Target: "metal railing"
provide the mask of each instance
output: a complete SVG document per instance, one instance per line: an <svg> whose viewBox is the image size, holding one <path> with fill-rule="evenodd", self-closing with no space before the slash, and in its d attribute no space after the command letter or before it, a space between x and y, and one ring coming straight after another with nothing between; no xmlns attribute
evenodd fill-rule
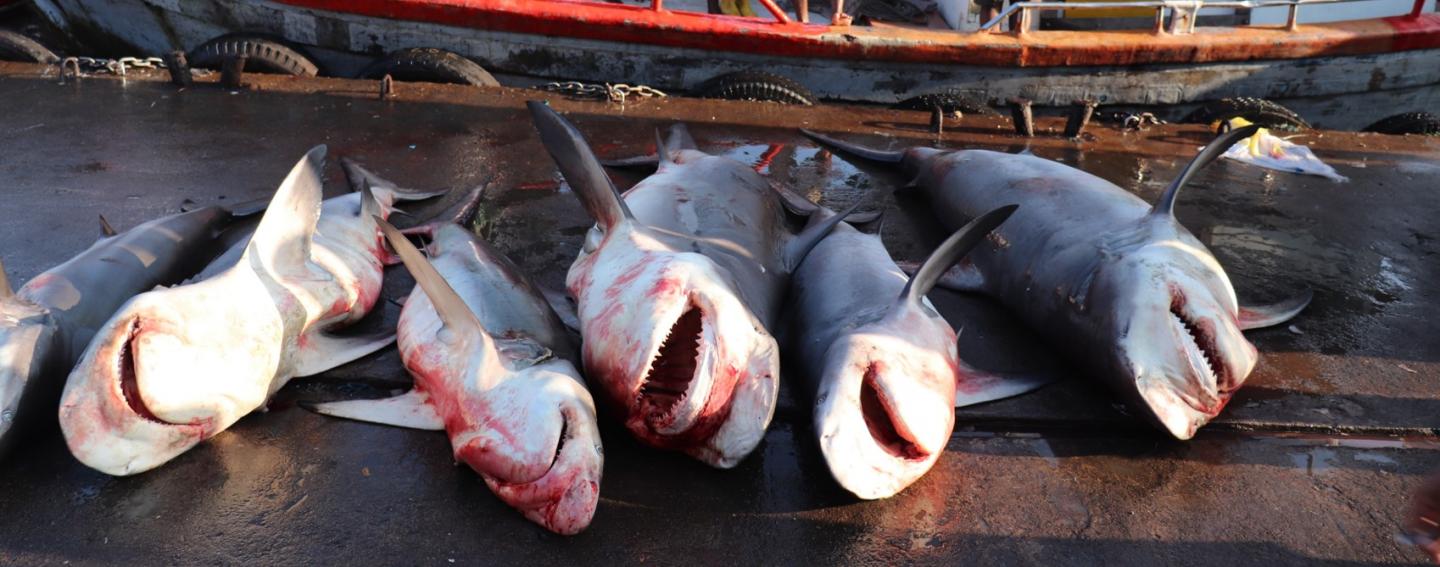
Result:
<svg viewBox="0 0 1440 567"><path fill-rule="evenodd" d="M1050 2L1029 0L1012 4L992 19L979 27L982 31L991 29L1018 13L1017 21L1012 23L1012 31L1017 34L1027 33L1032 25L1033 12L1040 11L1129 8L1155 8L1155 19L1154 32L1159 33L1184 34L1193 33L1198 13L1203 8L1253 9L1275 7L1288 7L1286 30L1294 30L1297 26L1299 9L1303 5L1314 5L1359 2L1367 0L1135 0L1113 2L1068 2ZM1409 16L1416 17L1422 12L1426 0L1415 0L1415 7ZM1171 16L1167 27L1165 18L1168 9Z"/></svg>

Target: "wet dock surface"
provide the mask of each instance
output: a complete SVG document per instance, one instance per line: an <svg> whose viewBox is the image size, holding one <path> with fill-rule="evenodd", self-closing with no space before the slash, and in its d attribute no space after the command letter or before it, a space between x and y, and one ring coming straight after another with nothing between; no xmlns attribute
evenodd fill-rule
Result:
<svg viewBox="0 0 1440 567"><path fill-rule="evenodd" d="M1242 300L1269 301L1310 285L1316 300L1292 325L1247 333L1262 354L1260 365L1221 417L1191 442L1171 441L1120 413L1108 392L1090 384L987 300L941 292L932 296L952 322L963 323L961 356L984 368L1057 372L1067 379L1030 396L961 410L949 449L928 477L886 502L858 502L831 481L814 441L804 394L782 386L782 405L763 445L735 470L717 471L678 455L645 450L614 426L603 431L607 459L600 506L591 529L573 539L550 535L495 499L472 470L453 464L446 436L325 418L297 407L296 402L382 395L409 385L393 349L282 390L270 406L167 465L134 478L110 478L73 460L56 430L36 434L0 462L0 562L27 563L569 563L583 561L717 564L959 562L989 564L1415 564L1424 557L1395 539L1410 491L1440 466L1440 301L1433 283L1440 275L1440 139L1315 132L1298 137L1351 182L1282 174L1224 161L1208 169L1180 196L1178 216L1224 263ZM371 83L254 78L255 89L233 91L203 84L183 92L158 81L93 79L63 84L33 67L0 64L0 174L7 220L0 224L0 256L17 284L80 251L96 238L100 213L120 230L185 206L264 200L304 150L320 142L406 187L466 189L489 180L478 229L545 285L559 287L589 222L537 141L521 103L543 97L576 120L604 156L652 152L655 127L686 120L703 149L735 157L831 206L844 205L904 181L867 173L798 137L799 125L882 146L925 144L1031 151L1079 167L1153 200L1209 136L1202 127L1160 127L1132 134L1096 125L1082 144L1058 138L1058 121L1041 121L1042 136L1027 144L997 118L968 117L938 141L924 131L929 115L854 107L790 108L768 105L671 100L615 105L571 101L541 92L400 85L397 100L379 101ZM885 241L898 259L918 260L942 237L922 203L902 195L886 199ZM403 269L391 269L383 296L399 299L413 283ZM388 304L368 325L392 324L398 309ZM339 170L328 170L329 191L344 191ZM445 206L442 201L413 209L418 219ZM641 174L619 172L617 184L633 183Z"/></svg>

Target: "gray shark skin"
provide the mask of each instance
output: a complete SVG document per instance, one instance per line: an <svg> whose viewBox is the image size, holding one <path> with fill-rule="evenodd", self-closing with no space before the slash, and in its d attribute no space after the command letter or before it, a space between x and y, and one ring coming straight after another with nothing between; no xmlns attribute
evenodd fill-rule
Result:
<svg viewBox="0 0 1440 567"><path fill-rule="evenodd" d="M12 294L7 283L0 286L0 390L0 455L13 443L14 434L39 424L40 419L53 418L65 377L99 328L131 297L156 287L175 284L199 270L223 249L222 233L233 219L226 209L206 207L146 222L116 235L101 218L107 235L75 257L34 277Z"/></svg>
<svg viewBox="0 0 1440 567"><path fill-rule="evenodd" d="M528 104L542 142L595 223L567 276L567 287L575 300L583 339L582 358L587 377L634 436L652 446L681 451L717 468L732 468L758 445L773 415L778 392L779 350L773 334L790 274L809 250L842 219L838 217L806 227L796 226L780 193L747 165L699 151L683 127L672 128L670 139L659 143L659 170L620 197L579 130L545 104L533 101Z"/></svg>
<svg viewBox="0 0 1440 567"><path fill-rule="evenodd" d="M938 460L951 435L955 417L953 408L1018 395L1048 382L1027 377L996 377L969 367L958 358L957 333L924 296L948 267L985 239L985 235L1016 209L1011 206L988 212L955 233L935 250L912 278L907 278L890 256L877 233L872 235L843 222L815 247L796 270L787 303L786 360L808 392L814 392L814 424L822 455L836 482L862 499L891 497L922 477Z"/></svg>
<svg viewBox="0 0 1440 567"><path fill-rule="evenodd" d="M1256 365L1258 354L1241 330L1283 323L1309 303L1310 292L1269 307L1241 307L1226 273L1206 247L1173 217L1176 194L1195 172L1252 132L1253 127L1230 131L1202 150L1153 207L1104 179L1043 158L981 150L942 151L923 147L889 152L855 146L811 132L804 133L825 145L868 160L897 164L914 182L942 221L953 228L969 218L1005 204L1017 203L1021 209L947 276L946 287L982 293L997 299L1094 377L1104 380L1132 411L1179 439L1187 439L1222 410Z"/></svg>

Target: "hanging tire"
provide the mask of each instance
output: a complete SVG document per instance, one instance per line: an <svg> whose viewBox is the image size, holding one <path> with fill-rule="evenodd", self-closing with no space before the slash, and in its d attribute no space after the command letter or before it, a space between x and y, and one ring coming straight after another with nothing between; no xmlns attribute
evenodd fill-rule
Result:
<svg viewBox="0 0 1440 567"><path fill-rule="evenodd" d="M1310 125L1296 113L1280 105L1265 99L1250 97L1237 97L1224 99L1206 104L1188 115L1184 121L1191 123L1210 124L1232 118L1239 117L1266 128L1291 131L1309 129Z"/></svg>
<svg viewBox="0 0 1440 567"><path fill-rule="evenodd" d="M1363 131L1394 135L1416 134L1434 136L1440 136L1440 116L1426 112L1408 112L1385 118L1366 127Z"/></svg>
<svg viewBox="0 0 1440 567"><path fill-rule="evenodd" d="M55 53L36 41L22 34L7 30L0 30L0 60L49 64L59 63L60 59Z"/></svg>
<svg viewBox="0 0 1440 567"><path fill-rule="evenodd" d="M924 94L905 99L893 105L891 108L905 110L920 110L929 111L938 105L944 112L953 112L957 111L969 115L998 115L997 111L981 100L959 93L940 92Z"/></svg>
<svg viewBox="0 0 1440 567"><path fill-rule="evenodd" d="M379 79L388 74L395 80L400 81L442 83L481 86L500 86L495 78L479 64L456 53L434 48L409 48L393 52L368 66L360 73L359 78Z"/></svg>
<svg viewBox="0 0 1440 567"><path fill-rule="evenodd" d="M230 57L238 55L247 56L244 71L308 77L313 77L319 74L318 66L298 50L279 39L249 34L228 34L209 41L196 48L188 56L189 65L197 68L220 69L224 61Z"/></svg>
<svg viewBox="0 0 1440 567"><path fill-rule="evenodd" d="M808 106L813 106L817 101L815 95L802 85L790 79L774 74L756 71L741 71L718 76L701 85L695 92L698 97L731 100L742 100L772 102Z"/></svg>

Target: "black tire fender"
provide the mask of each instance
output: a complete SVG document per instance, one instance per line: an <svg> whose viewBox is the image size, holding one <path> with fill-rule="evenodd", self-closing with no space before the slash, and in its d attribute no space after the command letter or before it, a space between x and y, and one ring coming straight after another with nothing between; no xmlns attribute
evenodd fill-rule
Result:
<svg viewBox="0 0 1440 567"><path fill-rule="evenodd" d="M1404 113L1391 116L1378 121L1366 127L1362 131L1394 135L1415 134L1433 136L1440 136L1440 116L1427 112L1417 112Z"/></svg>
<svg viewBox="0 0 1440 567"><path fill-rule="evenodd" d="M1195 110L1183 120L1189 123L1211 124L1232 118L1239 117L1266 128L1290 131L1312 128L1307 121L1291 110L1269 100L1252 97L1234 97L1208 103Z"/></svg>
<svg viewBox="0 0 1440 567"><path fill-rule="evenodd" d="M721 75L711 79L696 89L695 93L698 97L731 100L747 100L811 106L816 104L817 98L811 91L799 83L785 77L760 71L741 71Z"/></svg>
<svg viewBox="0 0 1440 567"><path fill-rule="evenodd" d="M446 83L479 86L500 86L497 80L479 64L456 53L436 48L408 48L395 51L376 61L361 71L358 78L379 79L387 75L398 81Z"/></svg>
<svg viewBox="0 0 1440 567"><path fill-rule="evenodd" d="M252 34L227 34L208 41L193 50L188 56L189 65L196 68L219 69L227 58L241 54L247 57L245 68L246 72L255 72L310 77L318 76L319 66L297 48L277 38Z"/></svg>

